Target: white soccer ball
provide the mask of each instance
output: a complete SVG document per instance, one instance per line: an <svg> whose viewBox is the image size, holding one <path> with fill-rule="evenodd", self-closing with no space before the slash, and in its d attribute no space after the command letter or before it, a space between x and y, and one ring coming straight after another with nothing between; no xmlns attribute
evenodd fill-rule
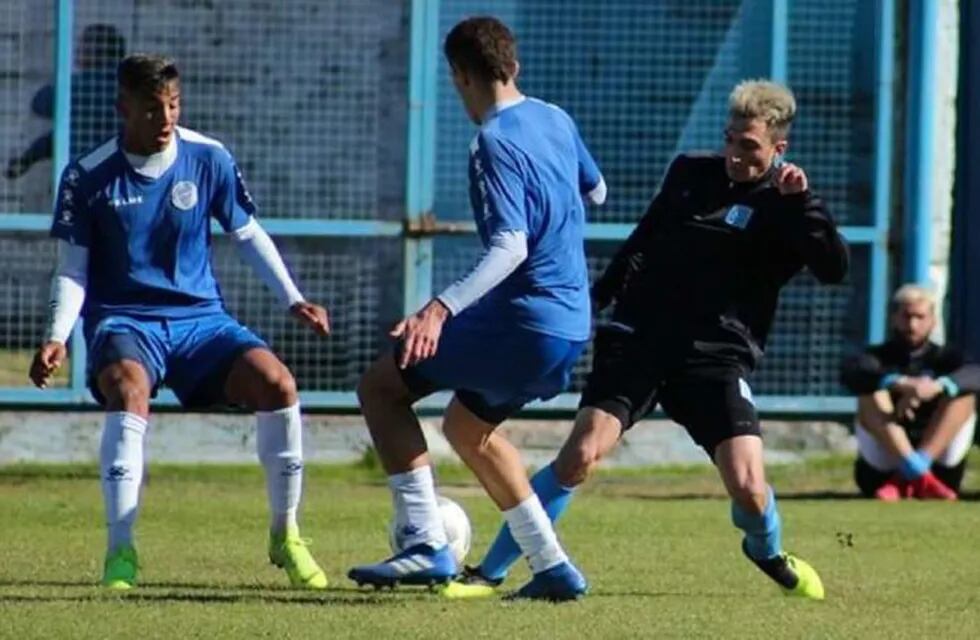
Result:
<svg viewBox="0 0 980 640"><path fill-rule="evenodd" d="M462 566L464 560L470 549L472 532L469 518L461 506L453 500L440 495L437 500L441 516L448 540L448 544L459 566ZM403 541L394 518L389 524L389 544L393 553L398 553L404 550Z"/></svg>

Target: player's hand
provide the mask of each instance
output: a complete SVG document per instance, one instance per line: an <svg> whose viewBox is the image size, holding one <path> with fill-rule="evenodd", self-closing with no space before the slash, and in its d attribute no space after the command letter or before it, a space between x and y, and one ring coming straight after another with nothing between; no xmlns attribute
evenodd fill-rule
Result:
<svg viewBox="0 0 980 640"><path fill-rule="evenodd" d="M36 386L42 389L46 388L51 378L64 362L67 356L67 350L65 344L57 341L48 341L39 348L35 355L30 368L29 377Z"/></svg>
<svg viewBox="0 0 980 640"><path fill-rule="evenodd" d="M799 167L791 163L785 163L778 171L776 178L776 184L778 189L781 194L786 195L796 194L805 192L808 188L808 179L804 171Z"/></svg>
<svg viewBox="0 0 980 640"><path fill-rule="evenodd" d="M290 313L300 321L310 327L318 334L322 336L328 335L330 330L327 310L323 307L319 305L304 301L293 304L290 308Z"/></svg>
<svg viewBox="0 0 980 640"><path fill-rule="evenodd" d="M398 366L403 369L416 364L436 354L442 327L449 315L449 310L440 300L434 299L415 314L404 319L395 326L390 333L392 337L402 339L402 348Z"/></svg>
<svg viewBox="0 0 980 640"><path fill-rule="evenodd" d="M942 384L927 375L917 377L904 377L901 382L900 398L896 404L896 414L900 417L904 417L911 420L921 405L932 400L942 394L945 390Z"/></svg>
<svg viewBox="0 0 980 640"><path fill-rule="evenodd" d="M899 420L905 420L910 421L914 420L917 411L921 405L921 402L914 392L910 390L905 392L900 396L895 404L895 417Z"/></svg>
<svg viewBox="0 0 980 640"><path fill-rule="evenodd" d="M922 402L928 402L935 398L944 392L944 386L936 380L930 377L922 376L923 377L914 378L912 382L912 390L916 398Z"/></svg>

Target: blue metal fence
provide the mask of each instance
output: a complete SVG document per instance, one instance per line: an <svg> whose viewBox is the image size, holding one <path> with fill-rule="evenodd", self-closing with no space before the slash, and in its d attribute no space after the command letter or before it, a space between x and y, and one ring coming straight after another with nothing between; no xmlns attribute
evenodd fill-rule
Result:
<svg viewBox="0 0 980 640"><path fill-rule="evenodd" d="M766 76L787 80L799 96L800 114L789 156L804 166L837 215L854 250L855 268L847 284L820 288L808 275L799 276L784 294L767 361L756 378L762 411L842 412L853 406L837 389L836 366L844 345L882 336L889 199L893 0L436 0L251 3L233 10L219 3L54 0L47 15L27 17L33 2L22 0L0 15L0 32L48 41L53 54L41 68L24 52L11 60L12 88L0 86L0 106L13 131L38 124L15 109L34 85L55 77L53 174L63 165L81 133L94 131L97 99L88 95L89 112L79 106L79 65L71 62L92 25L110 25L131 50L163 50L177 57L184 75L184 124L222 139L234 152L291 269L310 296L331 306L335 335L327 341L314 340L290 322L220 240L214 261L231 309L269 339L297 375L307 407L351 408L356 376L384 346L384 331L401 313L413 311L472 262L477 249L472 237L448 236L432 220L467 222L466 152L474 131L456 100L441 53L442 37L464 15L495 14L512 26L518 37L524 91L561 105L574 115L610 183L610 202L590 214L588 250L591 270L598 272L654 194L667 163L679 150L716 147L721 137L727 92L741 77ZM43 237L50 220L10 183L0 187L0 243L9 275L0 285L19 302L4 314L0 350L21 354L35 345L43 317L52 247ZM84 355L75 339L69 386L41 392L18 385L0 387L1 403L73 404L90 402L82 384ZM579 362L574 390L537 408L573 409L589 361Z"/></svg>

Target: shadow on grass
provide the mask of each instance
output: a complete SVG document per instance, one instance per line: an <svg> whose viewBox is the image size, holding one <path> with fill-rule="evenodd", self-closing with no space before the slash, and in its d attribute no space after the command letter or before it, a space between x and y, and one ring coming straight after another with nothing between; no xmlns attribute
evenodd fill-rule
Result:
<svg viewBox="0 0 980 640"><path fill-rule="evenodd" d="M336 588L315 592L291 591L248 587L237 593L227 587L213 586L194 586L192 591L173 585L151 587L146 585L130 592L114 592L103 590L89 583L56 583L23 581L15 584L22 587L39 586L55 586L90 587L91 591L81 594L0 594L0 604L29 603L81 602L158 603L245 604L266 603L311 605L375 606L407 601L418 601L435 598L434 594L423 591L410 590L376 592Z"/></svg>
<svg viewBox="0 0 980 640"><path fill-rule="evenodd" d="M777 487L776 495L779 501L807 500L820 501L860 501L875 502L874 498L866 498L858 493L851 491L831 491L825 490L780 492ZM708 492L691 492L664 494L621 493L615 496L621 498L648 501L662 501L666 502L696 500L728 500L727 496L717 491ZM966 491L959 496L959 502L980 502L980 491ZM908 500L912 502L918 502L914 499Z"/></svg>

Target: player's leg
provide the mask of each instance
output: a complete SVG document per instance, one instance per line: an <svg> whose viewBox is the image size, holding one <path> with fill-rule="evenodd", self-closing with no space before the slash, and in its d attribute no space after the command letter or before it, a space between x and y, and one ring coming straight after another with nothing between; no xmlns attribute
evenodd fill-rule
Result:
<svg viewBox="0 0 980 640"><path fill-rule="evenodd" d="M534 474L530 481L531 488L538 497L549 519L554 523L562 516L570 503L575 488L587 479L605 456L615 448L623 429L619 418L603 409L585 406L578 411L572 431L554 461ZM505 522L478 567L467 567L462 579L468 582L497 586L504 580L510 568L521 556L521 549L511 532L509 525Z"/></svg>
<svg viewBox="0 0 980 640"><path fill-rule="evenodd" d="M238 356L231 366L224 384L225 398L232 404L255 411L257 454L265 472L270 519L269 536L269 558L271 563L285 570L292 586L301 588L322 589L327 587L326 576L309 551L306 542L300 535L297 517L302 494L303 475L302 420L301 411L295 380L285 365L266 347L253 347Z"/></svg>
<svg viewBox="0 0 980 640"><path fill-rule="evenodd" d="M644 348L632 334L603 327L596 335L593 370L589 375L572 431L553 462L536 473L531 480L531 485L552 521L557 521L569 505L575 487L584 482L602 459L615 448L623 432L655 406L659 375L649 357L649 349ZM511 566L520 558L521 552L505 522L478 567L468 567L461 578L464 583L495 586L502 582Z"/></svg>
<svg viewBox="0 0 980 640"><path fill-rule="evenodd" d="M357 389L361 409L383 468L387 474L394 507L394 522L403 550L381 563L354 566L347 575L357 583L391 587L397 584L433 584L447 582L458 570L455 559L451 554L439 510L431 463L421 426L411 407L417 400L437 390L451 388L465 377L480 341L455 321L450 321L444 329L436 356L402 371L396 364L397 353L387 353L378 358L362 376Z"/></svg>
<svg viewBox="0 0 980 640"><path fill-rule="evenodd" d="M903 498L908 484L899 472L902 457L896 453L896 447L883 444L880 438L876 438L864 425L875 419L868 414L878 410L873 406L869 407L870 402L863 402L859 398L859 407L858 420L855 426L855 436L858 452L854 468L854 479L863 496L887 502L899 501ZM901 439L908 442L903 429ZM910 452L913 446L909 443L907 448ZM903 428L896 424L895 429Z"/></svg>
<svg viewBox="0 0 980 640"><path fill-rule="evenodd" d="M732 499L732 519L734 524L744 532L743 551L763 572L777 583L786 594L819 600L824 599L824 588L816 571L805 561L783 550L781 520L774 491L766 482L763 463L763 449L761 437L757 435L740 435L722 441L715 449L714 459L727 490Z"/></svg>
<svg viewBox="0 0 980 640"><path fill-rule="evenodd" d="M494 429L512 410L499 411L485 405L476 394L460 393L454 398L447 410L443 428L448 441L475 475L502 513L517 548L527 558L534 578L517 592L516 596L559 600L574 599L585 593L587 586L584 578L570 562L558 540L550 519L537 495L532 489L519 453L515 447Z"/></svg>
<svg viewBox="0 0 980 640"><path fill-rule="evenodd" d="M959 493L966 465L966 458L973 440L976 417L974 396L966 395L941 401L922 437L919 448L932 458L931 474L924 475L919 482L912 485L912 492L915 497L930 499L950 499Z"/></svg>
<svg viewBox="0 0 980 640"><path fill-rule="evenodd" d="M820 578L809 564L783 550L781 520L775 495L765 478L761 432L750 388L737 367L713 363L708 365L687 367L683 373L669 378L665 384L662 403L668 415L685 426L696 442L708 452L716 466L732 502L731 513L732 521L744 534L742 549L746 556L781 587L786 594L821 600L825 594Z"/></svg>
<svg viewBox="0 0 980 640"><path fill-rule="evenodd" d="M931 499L955 499L955 493L938 480L930 471L935 456L945 448L973 410L972 397L958 399L954 402L945 401L941 407L947 410L935 413L927 434L930 441L930 448L913 446L903 427L896 422L893 416L894 410L890 397L886 391L880 391L873 394L859 397L859 409L858 418L861 425L878 443L885 451L889 458L898 458L897 474L876 491L876 496L885 500L893 500L902 494Z"/></svg>
<svg viewBox="0 0 980 640"><path fill-rule="evenodd" d="M168 362L168 382L186 408L205 407L222 404L239 406L255 412L257 453L265 472L270 517L269 556L271 563L285 570L293 587L323 589L327 583L325 575L313 558L299 533L297 514L301 498L303 473L302 420L295 380L288 369L262 340L227 314L220 313L169 323L174 347Z"/></svg>
<svg viewBox="0 0 980 640"><path fill-rule="evenodd" d="M108 538L102 583L112 589L128 589L135 586L138 576L138 561L133 538L133 530L140 504L140 493L144 471L144 441L149 415L149 400L162 374L162 344L157 338L150 323L143 324L123 318L102 321L89 336L89 387L106 412L100 447L100 473L106 516Z"/></svg>

